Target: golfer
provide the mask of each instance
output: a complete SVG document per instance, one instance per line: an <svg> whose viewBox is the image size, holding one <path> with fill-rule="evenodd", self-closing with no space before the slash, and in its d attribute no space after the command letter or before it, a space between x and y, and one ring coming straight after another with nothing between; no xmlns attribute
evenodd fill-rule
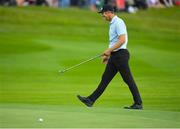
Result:
<svg viewBox="0 0 180 129"><path fill-rule="evenodd" d="M133 97L134 102L131 106L125 107L123 108L128 109L143 109L141 97L137 87L130 70L128 60L129 62L129 53L127 49L128 37L126 26L123 20L116 15L115 15L113 6L108 5L104 5L100 12L105 19L105 20L109 21L110 25L109 32L109 47L108 49L104 51L102 58L103 63L105 63L106 67L104 72L102 76L102 79L97 88L91 95L87 97L83 97L79 95L77 95L78 99L82 102L88 107L92 107L95 102L101 95L103 93L107 86L116 74L118 72L120 73L124 81L128 86Z"/></svg>

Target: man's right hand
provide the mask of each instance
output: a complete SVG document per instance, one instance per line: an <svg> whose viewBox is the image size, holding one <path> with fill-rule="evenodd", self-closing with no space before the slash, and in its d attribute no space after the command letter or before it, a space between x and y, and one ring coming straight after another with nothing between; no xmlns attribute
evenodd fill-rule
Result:
<svg viewBox="0 0 180 129"><path fill-rule="evenodd" d="M109 57L110 56L107 56L103 55L102 58L102 63L107 64Z"/></svg>

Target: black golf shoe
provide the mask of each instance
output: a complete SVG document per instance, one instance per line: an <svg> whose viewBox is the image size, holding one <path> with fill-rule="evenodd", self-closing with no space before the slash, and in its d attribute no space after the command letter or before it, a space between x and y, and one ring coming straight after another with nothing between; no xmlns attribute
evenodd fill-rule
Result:
<svg viewBox="0 0 180 129"><path fill-rule="evenodd" d="M79 95L77 95L77 98L88 107L92 107L94 102L89 99L90 98L83 97Z"/></svg>
<svg viewBox="0 0 180 129"><path fill-rule="evenodd" d="M133 104L133 105L126 107L123 108L126 109L135 109L142 110L143 108L143 106L139 104Z"/></svg>

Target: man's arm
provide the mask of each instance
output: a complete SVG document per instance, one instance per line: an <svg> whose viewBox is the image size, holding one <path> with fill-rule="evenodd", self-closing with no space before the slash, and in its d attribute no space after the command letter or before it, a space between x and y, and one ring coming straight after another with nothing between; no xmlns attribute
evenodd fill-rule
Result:
<svg viewBox="0 0 180 129"><path fill-rule="evenodd" d="M115 43L115 45L110 48L106 49L103 54L103 55L108 56L110 56L111 52L117 49L124 44L126 40L125 35L125 34L121 35L120 35L118 39L117 43Z"/></svg>
<svg viewBox="0 0 180 129"><path fill-rule="evenodd" d="M120 35L118 39L117 43L115 43L115 45L110 48L106 49L103 54L102 62L105 63L107 63L108 60L110 55L111 55L111 52L117 49L125 43L126 39L125 34L121 35Z"/></svg>

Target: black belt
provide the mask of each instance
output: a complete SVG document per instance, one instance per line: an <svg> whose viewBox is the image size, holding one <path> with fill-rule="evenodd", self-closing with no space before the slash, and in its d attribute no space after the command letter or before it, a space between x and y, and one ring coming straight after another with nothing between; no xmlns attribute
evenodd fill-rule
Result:
<svg viewBox="0 0 180 129"><path fill-rule="evenodd" d="M118 53L122 51L127 51L127 49L119 49L119 50L111 52L112 55Z"/></svg>

